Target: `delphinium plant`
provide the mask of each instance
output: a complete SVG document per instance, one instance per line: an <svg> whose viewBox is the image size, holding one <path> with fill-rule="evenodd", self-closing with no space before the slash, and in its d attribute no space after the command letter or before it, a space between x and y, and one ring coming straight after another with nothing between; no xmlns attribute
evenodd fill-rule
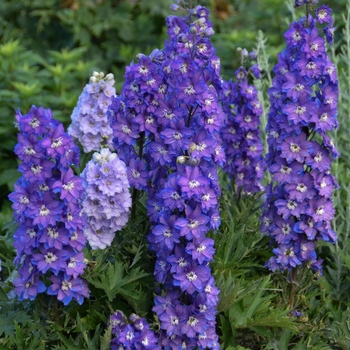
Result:
<svg viewBox="0 0 350 350"><path fill-rule="evenodd" d="M235 186L234 190L238 192L242 190L247 193L254 193L262 191L263 187L261 183L264 171L264 166L262 154L263 148L259 127L262 113L262 108L256 88L248 82L250 72L255 79L260 79L261 75L258 65L254 63L247 71L244 66L246 59L257 59L255 50L248 54L248 50L240 48L237 50L241 57L241 62L242 66L235 72L235 81L230 80L224 82L220 98L226 116L225 127L222 128L222 137L226 155L226 163L223 170L229 175L231 181Z"/></svg>
<svg viewBox="0 0 350 350"><path fill-rule="evenodd" d="M138 196L136 191L146 190L148 195L148 212L151 223L151 231L148 237L150 248L156 255L155 275L159 285L154 310L160 322L160 328L158 345L165 349L186 348L219 348L215 327L215 317L219 291L215 285L208 263L213 259L215 241L205 236L210 230L219 228L220 218L217 199L220 193L217 170L224 162L225 156L221 143L219 132L224 116L219 100L220 78L220 62L209 39L213 32L208 10L200 6L194 7L181 2L172 6L175 11L185 10L185 17L171 16L166 19L169 37L163 51L155 50L150 56L138 55L138 61L127 68L122 93L111 103L110 112L115 138L115 148L127 165L130 185L134 187L133 202Z"/></svg>
<svg viewBox="0 0 350 350"><path fill-rule="evenodd" d="M16 116L19 133L15 153L21 161L19 168L22 175L15 185L15 190L8 196L13 203L14 215L18 228L14 235L14 244L17 254L15 258L15 264L19 267L18 276L13 282L19 300L29 299L34 300L38 293L46 291L49 295L54 295L66 305L74 298L81 305L85 297L89 297L89 292L87 284L81 276L86 266L82 250L85 245L85 239L83 233L85 222L84 218L81 214L81 201L83 194L83 189L80 176L74 175L71 165L79 166L79 149L75 146L71 137L65 132L62 124L53 119L50 110L33 106L27 114L23 115L18 111Z"/></svg>
<svg viewBox="0 0 350 350"><path fill-rule="evenodd" d="M275 75L272 86L269 91L271 106L267 127L269 150L267 157L267 164L274 182L267 187L267 194L262 217L262 230L271 237L274 255L267 263L267 267L271 270L289 271L292 284L295 280L298 266L305 266L318 273L322 274L322 260L317 257L315 249L318 240L334 243L337 238L331 226L331 221L334 217L335 212L331 196L334 189L338 186L334 176L330 173L332 160L339 155L328 132L337 127L337 113L338 85L336 67L331 61L326 50L328 44L332 43L334 30L331 9L324 5L317 9L314 15L309 14L315 1L297 1L296 6L306 5L306 16L291 24L285 35L287 47L278 56L278 62L274 68ZM319 34L323 32L325 38Z"/></svg>
<svg viewBox="0 0 350 350"><path fill-rule="evenodd" d="M190 349L219 348L215 327L215 316L219 293L208 265L215 252L214 241L206 236L209 231L217 229L220 224L218 197L220 193L217 170L224 162L225 156L221 143L219 132L224 120L224 115L219 101L220 79L220 61L209 38L213 33L212 25L209 20L209 12L206 8L199 6L187 8L185 2L173 6L174 10L186 10L186 17L172 16L168 17L167 24L169 39L166 43L164 51L166 58L162 66L165 83L167 88L162 100L158 119L161 123L159 141L170 154L170 161L166 162L167 172L165 176L160 172L164 182L159 181L155 184L151 204L157 204L149 207L153 228L149 236L150 248L156 252L157 259L155 273L157 280L161 285L162 292L156 297L154 310L160 321L160 343L164 349L173 349L181 347Z"/></svg>

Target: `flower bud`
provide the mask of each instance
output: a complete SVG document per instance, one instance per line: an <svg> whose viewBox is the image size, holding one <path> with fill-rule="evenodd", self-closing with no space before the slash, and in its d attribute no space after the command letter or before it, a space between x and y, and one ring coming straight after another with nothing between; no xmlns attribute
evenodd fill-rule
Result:
<svg viewBox="0 0 350 350"><path fill-rule="evenodd" d="M248 51L245 49L243 49L241 53L242 57L244 58L248 57Z"/></svg>
<svg viewBox="0 0 350 350"><path fill-rule="evenodd" d="M186 157L184 156L178 156L176 160L176 162L180 164L184 164L186 161Z"/></svg>
<svg viewBox="0 0 350 350"><path fill-rule="evenodd" d="M105 78L106 81L110 81L114 79L114 75L112 73L108 73Z"/></svg>
<svg viewBox="0 0 350 350"><path fill-rule="evenodd" d="M249 57L252 59L256 59L258 56L257 52L254 50L249 53Z"/></svg>
<svg viewBox="0 0 350 350"><path fill-rule="evenodd" d="M175 4L173 4L170 6L170 10L175 12L179 10L180 8L181 7Z"/></svg>
<svg viewBox="0 0 350 350"><path fill-rule="evenodd" d="M190 33L193 34L197 34L197 30L195 26L191 26L190 29Z"/></svg>
<svg viewBox="0 0 350 350"><path fill-rule="evenodd" d="M197 149L197 145L195 143L191 143L190 145L189 152L191 153Z"/></svg>

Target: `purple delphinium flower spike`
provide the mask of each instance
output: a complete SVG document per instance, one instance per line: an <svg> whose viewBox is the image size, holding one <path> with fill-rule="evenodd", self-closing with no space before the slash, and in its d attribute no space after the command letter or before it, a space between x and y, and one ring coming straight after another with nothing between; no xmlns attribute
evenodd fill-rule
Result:
<svg viewBox="0 0 350 350"><path fill-rule="evenodd" d="M107 115L107 111L113 97L117 95L114 86L114 76L110 73L105 76L102 72L94 72L88 84L84 87L82 94L79 97L77 106L74 109L71 117L72 122L68 129L70 135L79 140L86 153L94 150L99 151L101 147L107 147L113 150L112 137L112 130L109 123Z"/></svg>
<svg viewBox="0 0 350 350"><path fill-rule="evenodd" d="M110 246L115 236L115 232L122 229L127 224L131 202L131 198L129 190L129 185L126 166L124 162L118 158L117 154L111 152L106 147L98 153L93 153L93 158L86 166L82 174L83 184L86 193L83 202L83 211L87 217L87 224L84 233L92 249L103 249Z"/></svg>
<svg viewBox="0 0 350 350"><path fill-rule="evenodd" d="M337 107L338 85L335 68L325 49L325 39L320 36L316 23L330 22L331 9L322 5L317 11L314 19L311 15L306 22L304 18L292 24L285 34L287 45L286 49L278 55L278 63L274 68L275 76L269 91L271 106L267 126L269 150L267 157L267 165L274 181L267 189L266 201L263 207L262 224L262 231L270 236L275 245L273 257L265 265L273 271L280 270L290 270L300 265L305 265L321 275L321 259L317 259L315 246L318 239L333 242L337 239L335 233L331 228L331 221L334 217L335 213L331 197L333 190L339 186L330 172L332 159L339 155L326 133L337 127Z"/></svg>
<svg viewBox="0 0 350 350"><path fill-rule="evenodd" d="M125 81L120 96L114 98L108 111L113 131L115 149L128 168L128 177L136 198L138 190L145 190L149 193L147 207L152 229L148 237L150 248L156 255L155 277L160 284L160 293L156 296L154 309L160 321L158 346L165 349L185 348L190 349L219 348L215 317L218 291L215 286L209 265L215 251L212 241L205 236L211 229L217 229L220 223L218 198L220 194L220 187L218 183L218 169L226 161L219 131L225 118L219 98L221 88L220 61L210 40L213 33L208 10L201 6L192 9L186 9L188 14L184 17L170 16L166 20L169 38L163 51L155 50L149 56L138 54L138 60L126 68ZM127 334L139 343L136 333L129 328L118 338L114 338L112 342L119 346L121 339L125 345ZM166 306L167 316L157 303L160 298L170 299L171 294L172 305ZM207 291L211 285L216 294L214 298ZM244 94L255 93L245 85ZM251 153L258 148L252 143ZM133 348L128 342L128 347Z"/></svg>
<svg viewBox="0 0 350 350"><path fill-rule="evenodd" d="M224 167L224 171L231 176L235 183L237 192L241 189L247 193L254 193L264 189L260 182L263 176L264 166L262 155L263 148L259 128L260 121L259 119L262 114L262 108L257 96L257 92L254 86L248 84L248 75L244 67L240 67L235 74L237 82L233 82L232 80L223 82L223 86L220 97L226 117L225 125L221 130L224 148L226 155L226 163ZM253 65L250 70L257 80L260 76L260 72L257 65Z"/></svg>
<svg viewBox="0 0 350 350"><path fill-rule="evenodd" d="M89 297L89 292L86 281L81 278L86 265L82 251L86 241L77 233L82 230L85 223L84 219L81 215L81 204L83 189L80 177L75 176L70 166L79 162L79 148L75 146L71 137L65 132L62 124L52 118L50 110L33 106L27 114L22 116L18 111L16 117L19 129L18 142L15 148L16 153L23 162L18 166L23 176L16 182L14 192L9 195L17 224L18 228L14 235L14 245L17 252L15 263L19 268L18 272L19 276L14 280L15 292L20 300L29 299L34 300L37 294L46 291L49 295L54 295L66 305L73 299L81 304L85 297ZM44 278L50 276L48 280Z"/></svg>

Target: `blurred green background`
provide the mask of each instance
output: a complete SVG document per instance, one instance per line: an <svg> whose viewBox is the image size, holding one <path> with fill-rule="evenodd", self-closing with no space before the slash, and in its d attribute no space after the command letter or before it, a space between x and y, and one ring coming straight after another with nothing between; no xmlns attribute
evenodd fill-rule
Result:
<svg viewBox="0 0 350 350"><path fill-rule="evenodd" d="M14 126L14 111L19 108L23 114L27 112L32 104L52 109L55 117L68 126L71 113L84 86L87 82L93 70L111 72L115 75L117 92L122 87L125 67L141 52L148 54L155 48L161 48L166 37L165 16L173 14L169 8L173 0L0 0L0 181L0 226L12 215L7 197L19 175L13 149L16 143L16 130ZM276 53L283 49L284 42L283 35L293 17L303 15L303 10L293 10L293 1L269 0L203 0L198 3L209 8L216 33L212 39L222 62L222 76L229 79L239 64L235 49L240 46L252 50L257 44L258 31L262 31L266 39L266 46L271 66L275 61ZM346 8L346 0L333 0L326 3L332 7L338 24L343 22L341 17ZM340 45L342 41L341 35L342 29L340 24L336 33L336 42Z"/></svg>

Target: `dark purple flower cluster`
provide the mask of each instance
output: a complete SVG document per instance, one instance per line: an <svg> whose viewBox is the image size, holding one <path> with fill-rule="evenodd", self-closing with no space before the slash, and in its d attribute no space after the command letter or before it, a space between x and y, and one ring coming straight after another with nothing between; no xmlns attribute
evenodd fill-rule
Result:
<svg viewBox="0 0 350 350"><path fill-rule="evenodd" d="M226 155L226 163L224 167L225 172L231 176L235 183L237 192L241 189L245 192L250 193L255 193L261 191L263 187L260 182L263 176L264 170L264 166L262 154L263 150L259 127L262 108L257 96L258 94L256 88L248 83L248 73L251 72L257 80L260 78L260 71L257 65L254 65L247 71L242 65L235 73L236 82L231 81L233 80L223 82L223 89L220 97L226 117L225 127L222 130L222 137ZM247 50L240 50L242 57L242 61L249 56ZM255 58L254 51L249 54Z"/></svg>
<svg viewBox="0 0 350 350"><path fill-rule="evenodd" d="M87 153L94 150L99 151L101 147L107 147L113 150L112 137L112 132L107 115L108 108L111 102L112 97L116 96L114 76L110 73L105 76L102 72L94 72L88 84L84 87L82 94L79 97L77 106L74 109L71 117L72 123L68 129L68 133L79 141L83 147L85 152Z"/></svg>
<svg viewBox="0 0 350 350"><path fill-rule="evenodd" d="M71 137L65 132L62 124L52 118L50 110L33 106L27 114L22 116L18 110L16 117L19 129L18 142L15 148L15 153L22 162L18 167L22 175L15 185L15 190L8 197L13 203L14 217L19 227L14 235L14 244L17 254L15 258L15 264L20 267L18 272L19 276L14 280L15 292L20 300L29 299L33 300L37 294L46 291L49 295L54 295L66 305L73 299L77 300L80 305L89 294L87 283L80 277L86 266L82 249L85 245L85 239L83 233L84 219L81 215L81 202L83 191L80 177L75 176L70 166L79 164L79 149L75 146Z"/></svg>
<svg viewBox="0 0 350 350"><path fill-rule="evenodd" d="M111 349L114 350L124 349L127 350L136 350L149 349L158 350L162 349L157 345L157 339L154 333L150 328L149 325L145 319L140 317L135 314L131 314L128 321L125 316L121 311L117 311L111 315L108 325L112 327L112 334L113 338L111 342Z"/></svg>
<svg viewBox="0 0 350 350"><path fill-rule="evenodd" d="M159 345L164 349L186 348L191 349L219 348L215 327L215 318L219 292L214 282L209 265L214 253L214 241L206 236L209 231L217 229L220 224L218 197L220 193L217 170L224 164L225 156L221 143L220 130L225 118L219 101L220 81L220 61L209 38L213 31L207 8L199 6L189 10L186 17L171 16L166 19L169 37L164 50L155 50L150 56L138 55L138 62L127 67L124 85L120 96L115 98L110 108L111 121L114 132L114 143L119 155L127 165L130 185L148 192L148 211L152 228L148 237L150 248L157 256L155 275L163 291L156 297L154 310L160 320Z"/></svg>
<svg viewBox="0 0 350 350"><path fill-rule="evenodd" d="M131 199L127 174L126 164L118 158L117 154L111 152L106 148L97 153L94 153L91 161L87 163L86 167L81 175L85 192L85 197L83 201L83 211L87 218L87 224L84 233L92 249L103 249L110 246L115 236L115 232L122 229L126 224L128 220L129 210L131 206Z"/></svg>
<svg viewBox="0 0 350 350"><path fill-rule="evenodd" d="M310 17L291 24L290 28L285 34L287 47L278 57L278 62L274 69L275 75L272 86L269 91L271 106L267 128L269 149L267 159L268 167L274 181L267 189L267 199L263 209L262 228L277 246L273 251L275 255L268 261L267 266L272 270L289 270L303 264L320 273L322 259L317 259L315 245L318 240L336 242L336 234L330 226L335 213L331 197L334 189L338 186L334 176L330 173L332 160L339 155L332 140L327 133L338 126L337 115L338 85L335 65L331 61L326 52L326 44L324 38L320 37L316 24L324 22L325 16L319 17L320 10L316 10L316 18ZM330 42L332 38L326 35Z"/></svg>

